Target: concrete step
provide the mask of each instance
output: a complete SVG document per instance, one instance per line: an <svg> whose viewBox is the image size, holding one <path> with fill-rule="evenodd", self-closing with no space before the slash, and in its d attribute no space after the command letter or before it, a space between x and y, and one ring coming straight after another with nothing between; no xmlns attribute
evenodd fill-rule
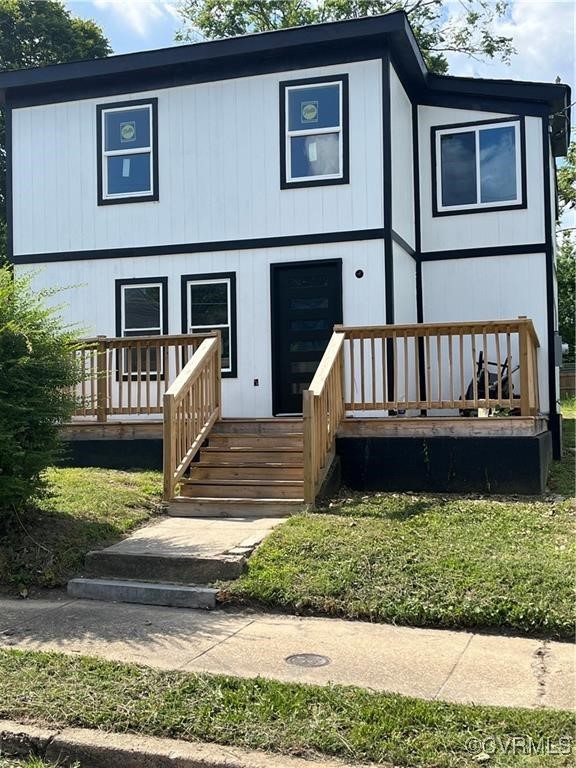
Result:
<svg viewBox="0 0 576 768"><path fill-rule="evenodd" d="M87 574L92 577L134 580L141 580L149 582L172 582L184 584L211 583L218 580L230 580L238 578L245 569L245 558L235 555L219 555L215 557L205 557L179 554L176 546L172 552L167 551L156 554L150 554L146 552L128 552L120 548L116 550L111 548L86 554L85 563Z"/></svg>
<svg viewBox="0 0 576 768"><path fill-rule="evenodd" d="M158 583L130 580L77 578L72 580L68 584L68 594L76 598L98 600L110 602L139 603L139 604L202 609L210 610L215 608L218 590L208 587Z"/></svg>
<svg viewBox="0 0 576 768"><path fill-rule="evenodd" d="M259 480L263 481L276 480L303 480L303 467L295 465L265 465L257 464L253 466L248 465L242 466L226 465L228 466L205 465L201 462L190 465L190 480Z"/></svg>
<svg viewBox="0 0 576 768"><path fill-rule="evenodd" d="M264 451L253 448L234 449L224 448L226 449L213 448L209 446L200 450L200 461L204 464L217 465L222 466L231 464L235 466L248 465L253 466L258 464L273 465L303 465L303 453L301 449L282 449L278 450L270 449Z"/></svg>
<svg viewBox="0 0 576 768"><path fill-rule="evenodd" d="M239 434L243 433L252 434L303 434L303 422L302 418L264 418L262 419L224 419L217 422L212 429L210 434Z"/></svg>
<svg viewBox="0 0 576 768"><path fill-rule="evenodd" d="M191 499L183 496L179 496L169 502L168 509L168 514L173 517L233 518L286 517L306 510L307 506L302 499L259 499L204 497Z"/></svg>
<svg viewBox="0 0 576 768"><path fill-rule="evenodd" d="M258 498L273 499L301 499L303 495L303 480L273 480L267 481L230 479L232 480L215 480L211 481L201 480L192 480L184 482L181 487L181 495L193 498L204 497L260 499Z"/></svg>
<svg viewBox="0 0 576 768"><path fill-rule="evenodd" d="M214 448L239 450L246 449L269 450L296 449L303 450L303 436L296 434L217 434L210 432L208 440L208 446Z"/></svg>

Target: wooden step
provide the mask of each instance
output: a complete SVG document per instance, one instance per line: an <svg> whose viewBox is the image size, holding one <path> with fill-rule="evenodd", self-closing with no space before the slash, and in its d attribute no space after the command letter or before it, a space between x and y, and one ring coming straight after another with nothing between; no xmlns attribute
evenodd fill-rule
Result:
<svg viewBox="0 0 576 768"><path fill-rule="evenodd" d="M207 447L201 449L201 463L206 464L224 466L228 465L241 466L255 466L260 464L280 466L284 464L303 466L303 450L293 449L267 450L263 451L256 449L223 449Z"/></svg>
<svg viewBox="0 0 576 768"><path fill-rule="evenodd" d="M303 433L303 420L300 418L271 418L269 419L224 419L217 422L212 429L210 434L266 434Z"/></svg>
<svg viewBox="0 0 576 768"><path fill-rule="evenodd" d="M236 518L286 517L306 510L307 506L301 501L289 499L254 499L232 498L191 498L180 496L170 501L168 508L168 515L176 517L190 517L209 518L213 517Z"/></svg>
<svg viewBox="0 0 576 768"><path fill-rule="evenodd" d="M303 436L296 434L275 434L271 435L251 434L218 434L210 433L208 440L208 445L215 448L239 450L245 448L263 450L279 450L285 448L290 449L295 448L303 451Z"/></svg>
<svg viewBox="0 0 576 768"><path fill-rule="evenodd" d="M207 497L218 498L275 499L303 499L303 480L278 480L274 481L236 480L197 481L192 480L182 483L180 495L184 497L193 498Z"/></svg>
<svg viewBox="0 0 576 768"><path fill-rule="evenodd" d="M303 467L294 465L275 465L257 464L253 466L219 466L205 465L201 463L191 464L190 479L195 480L232 480L236 479L267 480L287 480L292 479L303 480Z"/></svg>

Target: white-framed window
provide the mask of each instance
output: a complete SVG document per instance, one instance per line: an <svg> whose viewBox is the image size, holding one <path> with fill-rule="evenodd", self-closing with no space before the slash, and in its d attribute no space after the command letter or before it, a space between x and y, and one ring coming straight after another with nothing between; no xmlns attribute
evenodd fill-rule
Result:
<svg viewBox="0 0 576 768"><path fill-rule="evenodd" d="M215 330L220 331L222 348L221 363L221 371L224 376L232 377L236 375L236 294L234 273L216 273L201 275L187 275L182 277L182 286L184 302L183 311L185 321L183 331L187 333L202 333Z"/></svg>
<svg viewBox="0 0 576 768"><path fill-rule="evenodd" d="M465 212L521 207L525 207L524 176L524 151L523 120L517 118L432 128L435 205L434 214Z"/></svg>
<svg viewBox="0 0 576 768"><path fill-rule="evenodd" d="M117 335L122 337L159 336L167 333L167 278L146 278L138 279L117 280L116 286ZM157 351L153 346L147 349L142 347L139 361L136 349L123 352L120 367L124 376L135 376L144 372L155 376L162 373L162 363L157 358ZM160 362L160 371L157 369Z"/></svg>
<svg viewBox="0 0 576 768"><path fill-rule="evenodd" d="M107 204L117 202L133 202L158 200L157 147L157 100L147 100L101 105L97 106L98 126L99 179L99 204Z"/></svg>
<svg viewBox="0 0 576 768"><path fill-rule="evenodd" d="M284 138L282 150L281 177L281 188L337 183L349 183L348 120L348 79L346 74L312 80L287 81L280 84L281 122Z"/></svg>

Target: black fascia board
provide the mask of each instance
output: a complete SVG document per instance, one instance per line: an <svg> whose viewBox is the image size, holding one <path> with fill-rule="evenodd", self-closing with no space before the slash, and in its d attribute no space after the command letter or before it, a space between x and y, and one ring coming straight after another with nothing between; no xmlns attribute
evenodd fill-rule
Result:
<svg viewBox="0 0 576 768"><path fill-rule="evenodd" d="M259 59L261 69L264 62L284 57L298 62L300 52L308 46L329 50L338 48L345 57L348 46L365 45L369 48L375 43L384 44L386 36L396 33L396 38L402 41L405 63L409 65L413 75L424 79L426 68L405 13L398 11L386 15L318 24L190 44L174 46L162 49L20 70L0 72L0 102L4 102L7 90L26 89L27 94L58 88L69 88L84 80L87 92L91 83L117 79L128 82L135 78L149 79L161 69L165 77L175 76L176 81L181 71L206 67L218 69L225 62L237 63L250 58Z"/></svg>

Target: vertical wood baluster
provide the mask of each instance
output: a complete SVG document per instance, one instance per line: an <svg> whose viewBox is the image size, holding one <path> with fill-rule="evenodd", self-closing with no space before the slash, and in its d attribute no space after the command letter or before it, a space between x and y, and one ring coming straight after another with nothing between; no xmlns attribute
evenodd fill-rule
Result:
<svg viewBox="0 0 576 768"><path fill-rule="evenodd" d="M473 387L473 406L476 410L478 407L478 385L477 376L476 353L476 336L473 328L471 334L471 343L472 363L473 377L472 375Z"/></svg>
<svg viewBox="0 0 576 768"><path fill-rule="evenodd" d="M483 328L483 335L482 339L484 362L484 389L486 401L486 408L490 407L489 401L490 397L489 390L488 358L487 341L486 330Z"/></svg>

